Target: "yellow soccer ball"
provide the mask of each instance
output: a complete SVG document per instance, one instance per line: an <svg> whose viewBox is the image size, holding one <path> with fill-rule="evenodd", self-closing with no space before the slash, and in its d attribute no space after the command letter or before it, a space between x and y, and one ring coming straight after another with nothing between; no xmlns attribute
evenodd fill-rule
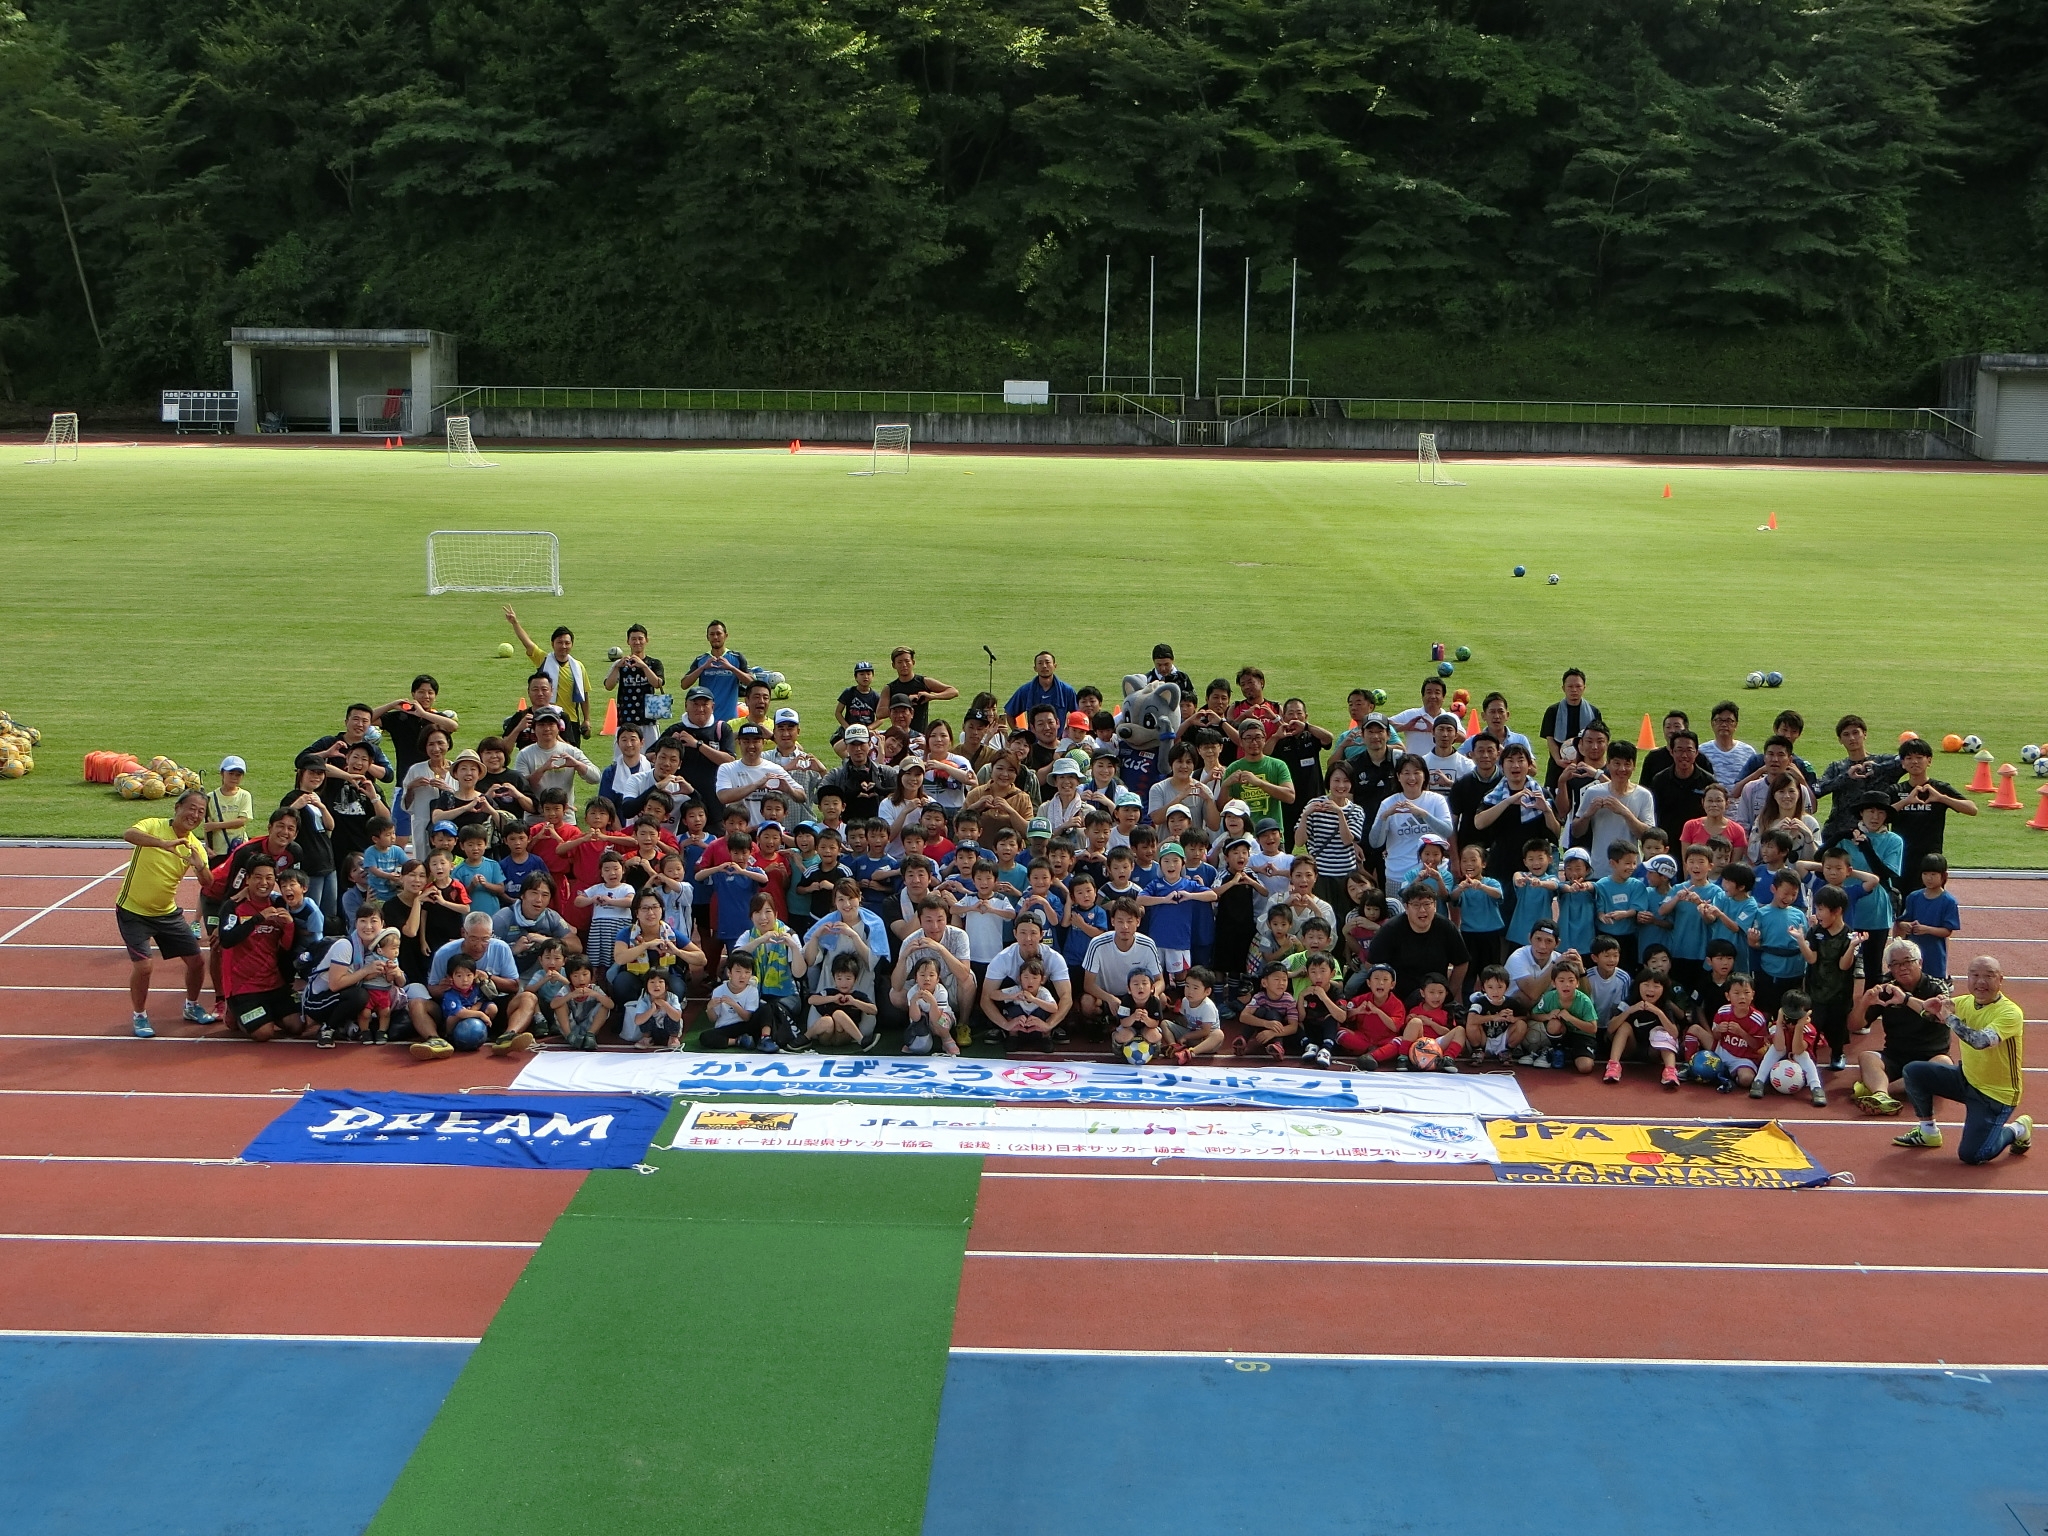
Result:
<svg viewBox="0 0 2048 1536"><path fill-rule="evenodd" d="M34 757L26 754L15 760L21 764L24 773L32 773L36 767Z"/></svg>
<svg viewBox="0 0 2048 1536"><path fill-rule="evenodd" d="M42 737L40 730L29 726L26 730L27 737L32 744L40 744Z"/></svg>
<svg viewBox="0 0 2048 1536"><path fill-rule="evenodd" d="M150 759L147 766L150 772L160 775L175 766L167 756L157 755Z"/></svg>
<svg viewBox="0 0 2048 1536"><path fill-rule="evenodd" d="M115 780L115 788L122 799L132 801L142 798L141 779L134 775L123 775Z"/></svg>
<svg viewBox="0 0 2048 1536"><path fill-rule="evenodd" d="M161 778L151 775L142 780L141 797L146 800L160 800L166 795L166 786Z"/></svg>
<svg viewBox="0 0 2048 1536"><path fill-rule="evenodd" d="M28 770L24 759L13 757L0 762L0 776L9 779L17 779L23 777Z"/></svg>

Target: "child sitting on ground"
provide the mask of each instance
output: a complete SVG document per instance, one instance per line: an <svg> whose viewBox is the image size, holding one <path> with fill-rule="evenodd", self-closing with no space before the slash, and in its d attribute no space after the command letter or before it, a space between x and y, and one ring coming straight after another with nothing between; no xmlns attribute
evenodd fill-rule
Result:
<svg viewBox="0 0 2048 1536"><path fill-rule="evenodd" d="M1299 1008L1290 991L1291 979L1285 963L1269 963L1261 973L1259 987L1237 1018L1241 1033L1232 1041L1233 1053L1240 1056L1262 1054L1278 1060L1284 1059L1287 1040L1298 1032ZM1275 911L1286 912L1283 906Z"/></svg>
<svg viewBox="0 0 2048 1536"><path fill-rule="evenodd" d="M374 1044L388 1043L393 1003L406 984L399 958L403 939L400 929L387 927L379 931L372 945L372 955L382 963L382 974L368 979L365 985L366 1005L359 1021L363 1039Z"/></svg>
<svg viewBox="0 0 2048 1536"><path fill-rule="evenodd" d="M705 1026L698 1039L699 1050L734 1048L742 1050L760 1049L771 1054L780 1050L773 1038L758 1038L753 1017L760 1006L760 993L754 982L754 964L752 956L744 952L734 952L725 961L725 979L712 991L705 1013Z"/></svg>
<svg viewBox="0 0 2048 1536"><path fill-rule="evenodd" d="M1544 1027L1550 1039L1549 1065L1558 1069L1570 1064L1578 1073L1591 1074L1597 1054L1598 1022L1597 1009L1589 993L1582 989L1583 972L1570 961L1561 961L1552 966L1550 987L1539 1000L1531 1016Z"/></svg>
<svg viewBox="0 0 2048 1536"><path fill-rule="evenodd" d="M1303 1063L1326 1067L1332 1065L1332 1055L1348 1019L1348 1010L1337 987L1335 962L1327 952L1317 951L1308 956L1297 1001Z"/></svg>
<svg viewBox="0 0 2048 1536"><path fill-rule="evenodd" d="M1810 1001L1804 993L1794 989L1783 996L1771 1027L1770 1044L1756 1070L1756 1077L1749 1087L1750 1098L1762 1098L1773 1069L1783 1060L1790 1059L1799 1067L1814 1106L1825 1108L1828 1103L1828 1096L1812 1053L1820 1038L1818 1029L1812 1021Z"/></svg>
<svg viewBox="0 0 2048 1536"><path fill-rule="evenodd" d="M832 958L830 984L808 998L811 1014L806 1033L809 1039L820 1048L841 1045L861 1049L874 1039L877 1007L868 994L857 989L861 965L859 958L851 949L837 951Z"/></svg>
<svg viewBox="0 0 2048 1536"><path fill-rule="evenodd" d="M588 1051L596 1049L596 1038L612 1007L610 997L596 986L592 967L586 958L579 956L569 962L567 969L568 988L554 1000L557 1028L573 1049Z"/></svg>
<svg viewBox="0 0 2048 1536"><path fill-rule="evenodd" d="M1442 1070L1456 1074L1455 1060L1465 1054L1464 1030L1452 1023L1448 1007L1449 987L1441 973L1430 973L1424 977L1415 1002L1408 1010L1404 1036L1411 1043L1427 1037L1440 1045Z"/></svg>
<svg viewBox="0 0 2048 1536"><path fill-rule="evenodd" d="M1348 1001L1349 1026L1338 1035L1338 1049L1358 1057L1360 1069L1371 1071L1393 1062L1406 1062L1406 1008L1394 994L1395 974L1390 966L1375 963L1368 972L1366 990Z"/></svg>
<svg viewBox="0 0 2048 1536"><path fill-rule="evenodd" d="M627 1004L621 1018L620 1039L643 1049L661 1049L680 1050L683 1015L681 1003L669 990L669 976L658 969L650 971L645 980L642 995Z"/></svg>
<svg viewBox="0 0 2048 1536"><path fill-rule="evenodd" d="M1006 1049L1047 1049L1057 1000L1047 984L1045 961L1035 956L1020 962L1016 983L995 993L1004 1022L1000 1032Z"/></svg>
<svg viewBox="0 0 2048 1536"><path fill-rule="evenodd" d="M1132 970L1126 982L1127 990L1118 1000L1111 1042L1116 1054L1132 1065L1144 1065L1165 1049L1164 1024L1170 1010L1163 994L1163 984L1145 970Z"/></svg>
<svg viewBox="0 0 2048 1536"><path fill-rule="evenodd" d="M1169 1019L1169 1030L1175 1042L1174 1059L1177 1065L1188 1065L1192 1058L1212 1056L1221 1050L1226 1038L1220 1022L1220 1011L1215 996L1216 974L1206 967L1197 966L1190 969L1183 978L1183 997L1179 1024Z"/></svg>
<svg viewBox="0 0 2048 1536"><path fill-rule="evenodd" d="M959 1055L959 1047L954 1037L954 1015L947 995L940 983L939 962L931 955L920 955L913 963L906 1006L908 1019L902 1053L910 1055L929 1055L937 1048L950 1056Z"/></svg>
<svg viewBox="0 0 2048 1536"><path fill-rule="evenodd" d="M1759 1080L1759 1064L1771 1041L1769 1021L1753 1007L1754 985L1748 973L1731 973L1726 983L1726 1002L1713 1014L1714 1049L1694 1058L1694 1076L1702 1081L1711 1081L1723 1093L1735 1088L1747 1089Z"/></svg>
<svg viewBox="0 0 2048 1536"><path fill-rule="evenodd" d="M1662 1062L1660 1081L1666 1089L1676 1089L1681 1081L1677 1063L1683 1032L1668 1003L1669 982L1663 971L1646 971L1636 984L1634 998L1617 1011L1610 1021L1610 1054L1602 1079L1608 1083L1619 1083L1622 1075L1621 1059L1631 1047L1645 1048Z"/></svg>
<svg viewBox="0 0 2048 1536"><path fill-rule="evenodd" d="M1465 1022L1467 1054L1488 1062L1506 1063L1521 1051L1529 1027L1511 999L1509 976L1504 966L1495 964L1484 967L1479 974L1480 989L1468 999Z"/></svg>

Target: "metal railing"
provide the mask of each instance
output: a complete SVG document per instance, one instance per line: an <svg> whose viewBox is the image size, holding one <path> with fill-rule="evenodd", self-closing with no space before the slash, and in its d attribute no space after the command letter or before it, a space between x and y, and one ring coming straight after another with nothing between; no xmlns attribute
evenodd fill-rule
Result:
<svg viewBox="0 0 2048 1536"><path fill-rule="evenodd" d="M487 409L809 411L880 413L898 416L917 413L1052 414L1056 403L1028 404L1006 402L1003 391L809 390L792 389L478 385L462 387L435 407L458 414Z"/></svg>
<svg viewBox="0 0 2048 1536"><path fill-rule="evenodd" d="M1349 419L1487 423L1589 424L1823 428L1833 427L1928 431L1937 417L1951 427L1968 430L1952 417L1927 408L1689 403L1474 400L1380 397L1341 397L1334 402Z"/></svg>

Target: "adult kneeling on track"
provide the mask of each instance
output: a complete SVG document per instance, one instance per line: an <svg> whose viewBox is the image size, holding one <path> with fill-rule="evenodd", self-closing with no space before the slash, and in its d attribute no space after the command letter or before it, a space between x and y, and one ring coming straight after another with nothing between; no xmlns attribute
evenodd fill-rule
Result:
<svg viewBox="0 0 2048 1536"><path fill-rule="evenodd" d="M261 1043L281 1033L296 1036L302 1027L291 987L295 924L277 889L275 864L266 856L259 855L246 863L240 897L221 913L218 927L223 969L222 1019L228 1026Z"/></svg>
<svg viewBox="0 0 2048 1536"><path fill-rule="evenodd" d="M187 874L195 875L203 888L209 874L205 849L196 831L206 818L207 796L196 788L179 795L170 818L146 818L122 834L134 850L116 902L117 925L131 962L130 986L133 1034L144 1039L155 1036L147 1011L152 969L149 947L153 940L163 958L181 960L185 968L186 1000L182 1017L188 1022L209 1025L219 1022L198 1003L205 976L205 959L179 904L178 889Z"/></svg>
<svg viewBox="0 0 2048 1536"><path fill-rule="evenodd" d="M1910 939L1894 939L1886 946L1885 960L1889 981L1866 989L1861 1004L1861 1023L1867 1028L1873 1021L1883 1024L1884 1044L1882 1051L1864 1051L1858 1061L1860 1075L1852 1090L1857 1107L1867 1113L1893 1115L1902 1108L1895 1094L1903 1091L1904 1073L1911 1064L1924 1061L1954 1065L1948 1053L1950 1029L1940 1006L1946 995L1944 984L1924 972L1921 948Z"/></svg>
<svg viewBox="0 0 2048 1536"><path fill-rule="evenodd" d="M376 952L375 945L384 925L380 908L367 902L358 912L353 933L343 935L331 942L310 976L300 1004L306 1020L317 1028L316 1045L331 1049L339 1037L359 1038L358 1025L364 1020L371 1003L368 988L374 982L394 992L402 991L405 983L401 966Z"/></svg>
<svg viewBox="0 0 2048 1536"><path fill-rule="evenodd" d="M1962 1046L1960 1066L1933 1061L1915 1061L1904 1068L1904 1088L1921 1123L1913 1130L1894 1139L1894 1145L1919 1148L1942 1146L1942 1136L1933 1119L1933 1101L1938 1096L1960 1101L1965 1106L1965 1124L1959 1148L1960 1161L1971 1165L1991 1162L2009 1147L2018 1154L2031 1150L2032 1117L2012 1114L2020 1101L2023 1065L2024 1018L2020 1006L2002 994L2003 973L1998 961L1986 955L1971 960L1968 970L1969 995L1957 1000L1943 998L1939 1007Z"/></svg>

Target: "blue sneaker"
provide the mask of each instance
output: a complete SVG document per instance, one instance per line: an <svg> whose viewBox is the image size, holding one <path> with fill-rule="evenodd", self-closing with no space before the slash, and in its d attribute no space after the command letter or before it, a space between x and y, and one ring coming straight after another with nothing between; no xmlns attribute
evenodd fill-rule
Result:
<svg viewBox="0 0 2048 1536"><path fill-rule="evenodd" d="M1558 1070L1565 1068L1567 1064L1566 1054L1562 1048L1552 1048L1548 1054L1548 1061L1551 1069Z"/></svg>
<svg viewBox="0 0 2048 1536"><path fill-rule="evenodd" d="M758 1042L757 1049L760 1053L769 1054L778 1054L781 1048L773 1038L763 1035Z"/></svg>
<svg viewBox="0 0 2048 1536"><path fill-rule="evenodd" d="M198 1002L188 1000L184 1005L182 1017L185 1022L208 1026L217 1025L220 1021L219 1017L206 1011Z"/></svg>
<svg viewBox="0 0 2048 1536"><path fill-rule="evenodd" d="M132 1016L132 1029L135 1037L145 1039L154 1038L155 1033L147 1012L135 1012Z"/></svg>

